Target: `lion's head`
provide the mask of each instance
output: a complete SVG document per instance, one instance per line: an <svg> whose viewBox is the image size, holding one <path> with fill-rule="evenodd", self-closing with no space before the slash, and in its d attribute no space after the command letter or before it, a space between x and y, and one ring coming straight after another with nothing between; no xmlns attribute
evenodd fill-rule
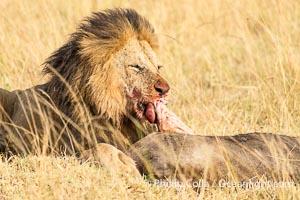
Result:
<svg viewBox="0 0 300 200"><path fill-rule="evenodd" d="M120 50L117 52L112 60L112 65L117 67L121 75L120 79L125 90L127 99L127 106L126 106L128 114L133 114L136 118L141 119L146 118L149 122L154 123L155 121L155 116L154 107L157 102L166 97L168 93L170 88L166 80L161 77L159 70L161 66L158 64L158 60L155 53L147 41L143 41L132 39Z"/></svg>
<svg viewBox="0 0 300 200"><path fill-rule="evenodd" d="M44 71L52 76L50 83L52 90L59 94L65 94L60 97L56 97L58 103L67 114L75 117L79 116L79 110L76 106L78 103L78 98L74 98L74 93L82 99L87 109L94 115L99 117L103 120L108 120L116 125L120 125L124 119L132 116L138 119L148 119L152 124L155 120L155 112L152 110L155 103L167 96L168 92L170 88L167 82L161 76L159 72L160 65L156 54L158 47L157 37L152 26L147 20L132 9L113 9L95 13L90 18L86 18L66 44L59 49L46 61ZM73 93L69 92L71 87ZM66 82L70 87L66 87Z"/></svg>

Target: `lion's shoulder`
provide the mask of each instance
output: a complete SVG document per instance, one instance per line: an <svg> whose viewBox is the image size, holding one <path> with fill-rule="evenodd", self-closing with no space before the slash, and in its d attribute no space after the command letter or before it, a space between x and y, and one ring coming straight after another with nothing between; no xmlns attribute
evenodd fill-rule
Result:
<svg viewBox="0 0 300 200"><path fill-rule="evenodd" d="M6 121L7 118L12 116L12 115L14 111L14 106L17 99L17 96L15 92L11 92L0 88L0 121Z"/></svg>

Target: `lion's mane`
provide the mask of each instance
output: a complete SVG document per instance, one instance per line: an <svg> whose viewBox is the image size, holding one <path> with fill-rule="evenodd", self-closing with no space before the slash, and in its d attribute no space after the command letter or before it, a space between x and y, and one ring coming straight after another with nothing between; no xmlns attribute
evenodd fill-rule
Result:
<svg viewBox="0 0 300 200"><path fill-rule="evenodd" d="M147 20L132 9L113 9L101 12L93 13L92 17L86 18L71 36L67 43L57 50L48 58L44 64L44 73L50 75L50 80L47 86L46 91L61 111L75 120L80 120L80 118L88 113L97 116L103 120L112 122L115 125L119 125L126 114L126 95L124 91L124 87L119 80L119 76L110 64L110 60L114 54L126 44L131 39L146 40L155 51L158 47L157 37L152 26Z"/></svg>

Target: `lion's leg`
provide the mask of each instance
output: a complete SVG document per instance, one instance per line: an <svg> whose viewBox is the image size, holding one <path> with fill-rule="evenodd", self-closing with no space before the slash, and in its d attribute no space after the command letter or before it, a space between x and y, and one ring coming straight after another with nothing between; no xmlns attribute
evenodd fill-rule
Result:
<svg viewBox="0 0 300 200"><path fill-rule="evenodd" d="M124 153L113 146L105 143L99 143L95 148L87 150L82 153L82 158L83 160L87 160L98 163L102 166L106 168L117 172L124 173L128 173L133 175L137 178L140 178L141 176L137 168L136 167L135 162L128 156Z"/></svg>

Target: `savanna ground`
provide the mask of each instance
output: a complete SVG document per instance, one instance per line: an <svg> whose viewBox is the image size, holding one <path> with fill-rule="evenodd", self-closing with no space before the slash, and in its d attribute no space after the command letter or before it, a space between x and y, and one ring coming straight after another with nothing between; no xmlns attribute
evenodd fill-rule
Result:
<svg viewBox="0 0 300 200"><path fill-rule="evenodd" d="M0 0L0 87L11 90L27 88L47 80L41 73L41 65L47 56L65 42L69 34L74 31L79 21L93 11L116 7L132 7L147 18L156 28L161 44L160 58L165 67L162 71L173 87L169 105L181 118L199 134L206 135L230 135L255 131L279 133L289 135L300 136L300 7L300 1L255 0L249 1L220 0L150 1L126 0L101 1L57 0L47 1L39 0ZM165 188L137 181L128 176L112 173L87 163L79 164L75 158L67 157L58 158L41 156L37 157L32 156L25 158L15 158L11 161L0 161L0 198L7 199L108 199L112 198L123 199L143 198L152 199L187 199L191 198L220 199L300 199L300 187L282 188L263 188L246 190L238 188L208 188L196 193L188 187L179 191L173 188Z"/></svg>

